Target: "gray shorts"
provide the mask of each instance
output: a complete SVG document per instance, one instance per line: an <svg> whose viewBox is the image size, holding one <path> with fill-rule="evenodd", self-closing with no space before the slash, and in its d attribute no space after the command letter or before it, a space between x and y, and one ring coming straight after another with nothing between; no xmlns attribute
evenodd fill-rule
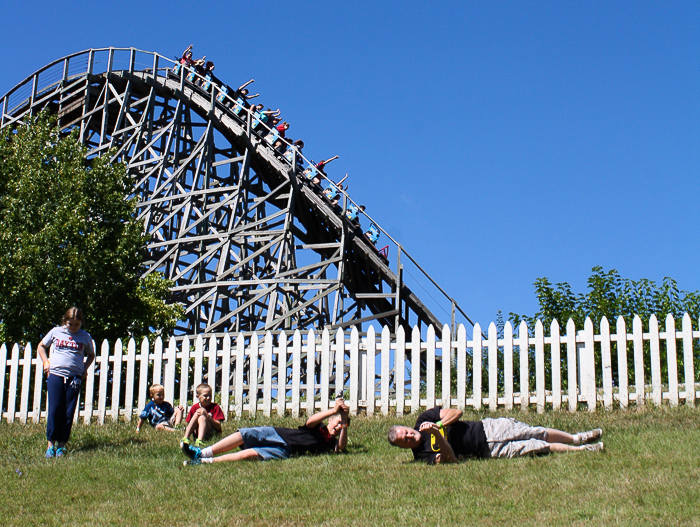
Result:
<svg viewBox="0 0 700 527"><path fill-rule="evenodd" d="M520 456L549 453L549 443L547 443L547 430L543 427L533 427L511 418L486 418L482 420L491 458L505 457L511 458Z"/></svg>

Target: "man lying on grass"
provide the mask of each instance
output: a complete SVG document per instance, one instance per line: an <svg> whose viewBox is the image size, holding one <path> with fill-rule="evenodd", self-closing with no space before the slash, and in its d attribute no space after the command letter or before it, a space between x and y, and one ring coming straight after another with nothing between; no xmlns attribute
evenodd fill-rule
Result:
<svg viewBox="0 0 700 527"><path fill-rule="evenodd" d="M336 452L345 451L348 438L347 428L350 422L348 409L342 398L337 398L333 409L322 411L310 416L304 425L295 429L271 427L242 428L209 447L201 449L183 442L179 443L182 451L190 459L183 464L197 465L203 463L230 462L229 461L286 459L294 454ZM231 454L221 455L238 447L242 447L240 451ZM328 426L322 423L328 418Z"/></svg>
<svg viewBox="0 0 700 527"><path fill-rule="evenodd" d="M599 452L603 450L603 442L592 444L585 444L602 437L602 429L597 429L573 435L563 431L541 427L533 427L511 418L486 418L479 421L460 421L463 411L456 409L443 409L436 407L424 412L419 416L413 429L406 426L394 425L389 429L388 440L390 444L403 448L412 448L414 459L431 463L453 463L464 457L480 457L484 458L513 457L554 452L586 451Z"/></svg>

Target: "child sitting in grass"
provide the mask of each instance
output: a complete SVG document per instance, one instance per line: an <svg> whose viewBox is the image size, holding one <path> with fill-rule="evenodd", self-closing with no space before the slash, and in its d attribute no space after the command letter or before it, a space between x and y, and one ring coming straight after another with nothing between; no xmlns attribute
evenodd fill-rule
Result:
<svg viewBox="0 0 700 527"><path fill-rule="evenodd" d="M203 447L203 441L207 438L214 432L221 433L222 428L220 424L224 421L225 417L221 408L218 404L212 401L212 389L208 384L204 383L196 387L196 395L199 402L194 404L190 409L186 418L187 426L182 442L188 444L192 435L196 436L196 447Z"/></svg>
<svg viewBox="0 0 700 527"><path fill-rule="evenodd" d="M185 410L183 406L179 406L175 410L170 403L164 400L164 387L159 384L154 384L148 389L152 400L147 404L141 413L137 424L136 431L138 433L145 420L148 421L151 426L158 430L173 431L179 425L183 418Z"/></svg>

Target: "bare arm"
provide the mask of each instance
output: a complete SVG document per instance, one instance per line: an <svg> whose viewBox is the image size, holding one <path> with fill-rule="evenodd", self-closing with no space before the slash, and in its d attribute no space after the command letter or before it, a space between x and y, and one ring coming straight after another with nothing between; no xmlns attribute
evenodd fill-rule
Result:
<svg viewBox="0 0 700 527"><path fill-rule="evenodd" d="M136 428L136 432L138 433L141 427L144 423L145 420L143 418L139 418Z"/></svg>
<svg viewBox="0 0 700 527"><path fill-rule="evenodd" d="M221 421L214 419L210 417L210 423L213 429L217 431L219 433L221 433L222 429Z"/></svg>
<svg viewBox="0 0 700 527"><path fill-rule="evenodd" d="M95 358L95 354L94 353L92 354L87 356L87 358L84 364L84 371L82 377L84 380L87 376L87 373L89 368L93 362Z"/></svg>
<svg viewBox="0 0 700 527"><path fill-rule="evenodd" d="M344 412L343 407L347 408L344 403L343 399L336 399L334 408L318 412L314 414L308 418L305 424L306 427L312 428L322 423L326 419L334 415L339 414L344 415L340 412Z"/></svg>
<svg viewBox="0 0 700 527"><path fill-rule="evenodd" d="M463 414L462 410L456 409L448 408L446 409L441 409L440 414L440 420L443 426L443 427L453 423L461 418Z"/></svg>
<svg viewBox="0 0 700 527"><path fill-rule="evenodd" d="M343 426L339 435L338 440L335 451L337 452L341 452L345 451L346 447L347 447L348 435L347 423L343 423Z"/></svg>
<svg viewBox="0 0 700 527"><path fill-rule="evenodd" d="M46 375L48 375L50 367L50 364L48 359L47 350L43 343L41 341L37 348L37 353L41 360L43 365L43 370Z"/></svg>
<svg viewBox="0 0 700 527"><path fill-rule="evenodd" d="M202 413L199 415L204 415L207 421L211 426L214 430L220 433L222 429L221 421L213 418L212 414L203 408L199 408L195 414L195 415L201 411Z"/></svg>
<svg viewBox="0 0 700 527"><path fill-rule="evenodd" d="M250 80L243 84L238 88L238 92L239 91L243 89L250 84L254 82L254 79L250 79Z"/></svg>
<svg viewBox="0 0 700 527"><path fill-rule="evenodd" d="M420 431L426 431L432 434L439 447L440 452L436 455L436 463L440 464L457 462L457 459L451 446L445 438L441 434L438 427L435 423L425 422L420 425Z"/></svg>

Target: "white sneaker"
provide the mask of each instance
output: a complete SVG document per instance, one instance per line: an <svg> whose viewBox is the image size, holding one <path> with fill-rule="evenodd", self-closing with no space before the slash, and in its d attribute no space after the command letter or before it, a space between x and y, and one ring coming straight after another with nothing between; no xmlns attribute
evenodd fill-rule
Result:
<svg viewBox="0 0 700 527"><path fill-rule="evenodd" d="M582 446L581 449L584 450L591 452L602 452L604 449L604 443L602 442L597 442L599 443L591 444L587 444Z"/></svg>
<svg viewBox="0 0 700 527"><path fill-rule="evenodd" d="M578 445L589 443L598 439L602 436L602 429L598 428L585 432L577 433L574 438L578 438L578 441L575 441L575 444Z"/></svg>

